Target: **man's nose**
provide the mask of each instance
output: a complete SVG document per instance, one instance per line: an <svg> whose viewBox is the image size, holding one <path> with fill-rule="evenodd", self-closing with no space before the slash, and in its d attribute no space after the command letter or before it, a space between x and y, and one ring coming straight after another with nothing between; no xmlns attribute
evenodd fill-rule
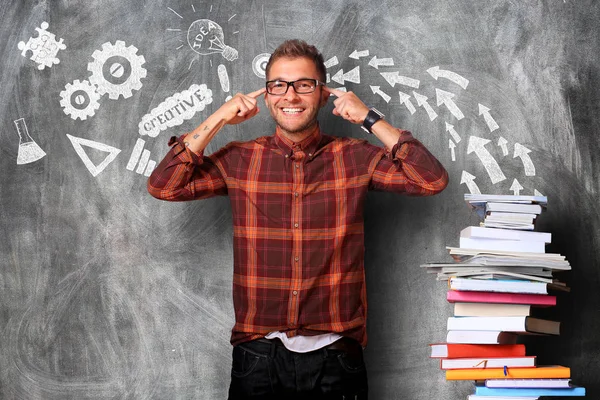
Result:
<svg viewBox="0 0 600 400"><path fill-rule="evenodd" d="M284 99L288 101L295 101L300 99L299 95L296 92L293 86L291 85L289 85L288 89L284 96Z"/></svg>

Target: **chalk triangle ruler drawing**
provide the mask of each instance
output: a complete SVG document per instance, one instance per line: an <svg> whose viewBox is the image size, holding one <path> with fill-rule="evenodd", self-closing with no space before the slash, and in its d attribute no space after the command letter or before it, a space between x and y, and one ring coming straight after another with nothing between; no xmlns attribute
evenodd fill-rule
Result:
<svg viewBox="0 0 600 400"><path fill-rule="evenodd" d="M71 142L76 152L79 156L90 173L95 177L103 171L116 157L121 151L121 150L105 144L82 138L77 137L67 134L67 136ZM104 160L100 164L96 165L93 163L83 148L84 146L108 153Z"/></svg>

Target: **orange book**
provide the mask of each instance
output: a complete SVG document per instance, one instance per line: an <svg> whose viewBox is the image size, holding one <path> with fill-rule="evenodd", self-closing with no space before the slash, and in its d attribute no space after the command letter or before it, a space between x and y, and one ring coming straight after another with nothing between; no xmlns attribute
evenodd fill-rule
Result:
<svg viewBox="0 0 600 400"><path fill-rule="evenodd" d="M533 379L538 378L542 379L559 378L570 378L570 368L562 366L540 366L533 368L501 368L479 369L464 369L446 370L446 380L475 380L498 379Z"/></svg>
<svg viewBox="0 0 600 400"><path fill-rule="evenodd" d="M525 346L524 344L511 344L507 345L493 344L468 344L446 343L436 343L430 345L431 349L431 358L465 358L484 357L488 358L499 357L522 357L526 355Z"/></svg>

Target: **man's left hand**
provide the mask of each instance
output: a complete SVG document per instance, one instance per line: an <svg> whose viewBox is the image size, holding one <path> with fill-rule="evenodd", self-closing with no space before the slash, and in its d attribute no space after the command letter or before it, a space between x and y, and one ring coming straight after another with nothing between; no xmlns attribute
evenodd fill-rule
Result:
<svg viewBox="0 0 600 400"><path fill-rule="evenodd" d="M362 124L370 109L352 92L345 92L341 90L330 88L324 85L324 90L337 97L337 98L333 103L335 107L333 110L333 114L341 117L355 124Z"/></svg>

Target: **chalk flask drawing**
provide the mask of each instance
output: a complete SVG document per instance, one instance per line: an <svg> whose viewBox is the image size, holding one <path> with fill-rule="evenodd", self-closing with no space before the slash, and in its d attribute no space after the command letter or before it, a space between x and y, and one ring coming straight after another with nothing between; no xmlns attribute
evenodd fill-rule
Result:
<svg viewBox="0 0 600 400"><path fill-rule="evenodd" d="M46 154L38 144L33 140L29 134L24 118L21 118L14 121L19 137L19 144L17 160L18 165L31 163L43 158Z"/></svg>

